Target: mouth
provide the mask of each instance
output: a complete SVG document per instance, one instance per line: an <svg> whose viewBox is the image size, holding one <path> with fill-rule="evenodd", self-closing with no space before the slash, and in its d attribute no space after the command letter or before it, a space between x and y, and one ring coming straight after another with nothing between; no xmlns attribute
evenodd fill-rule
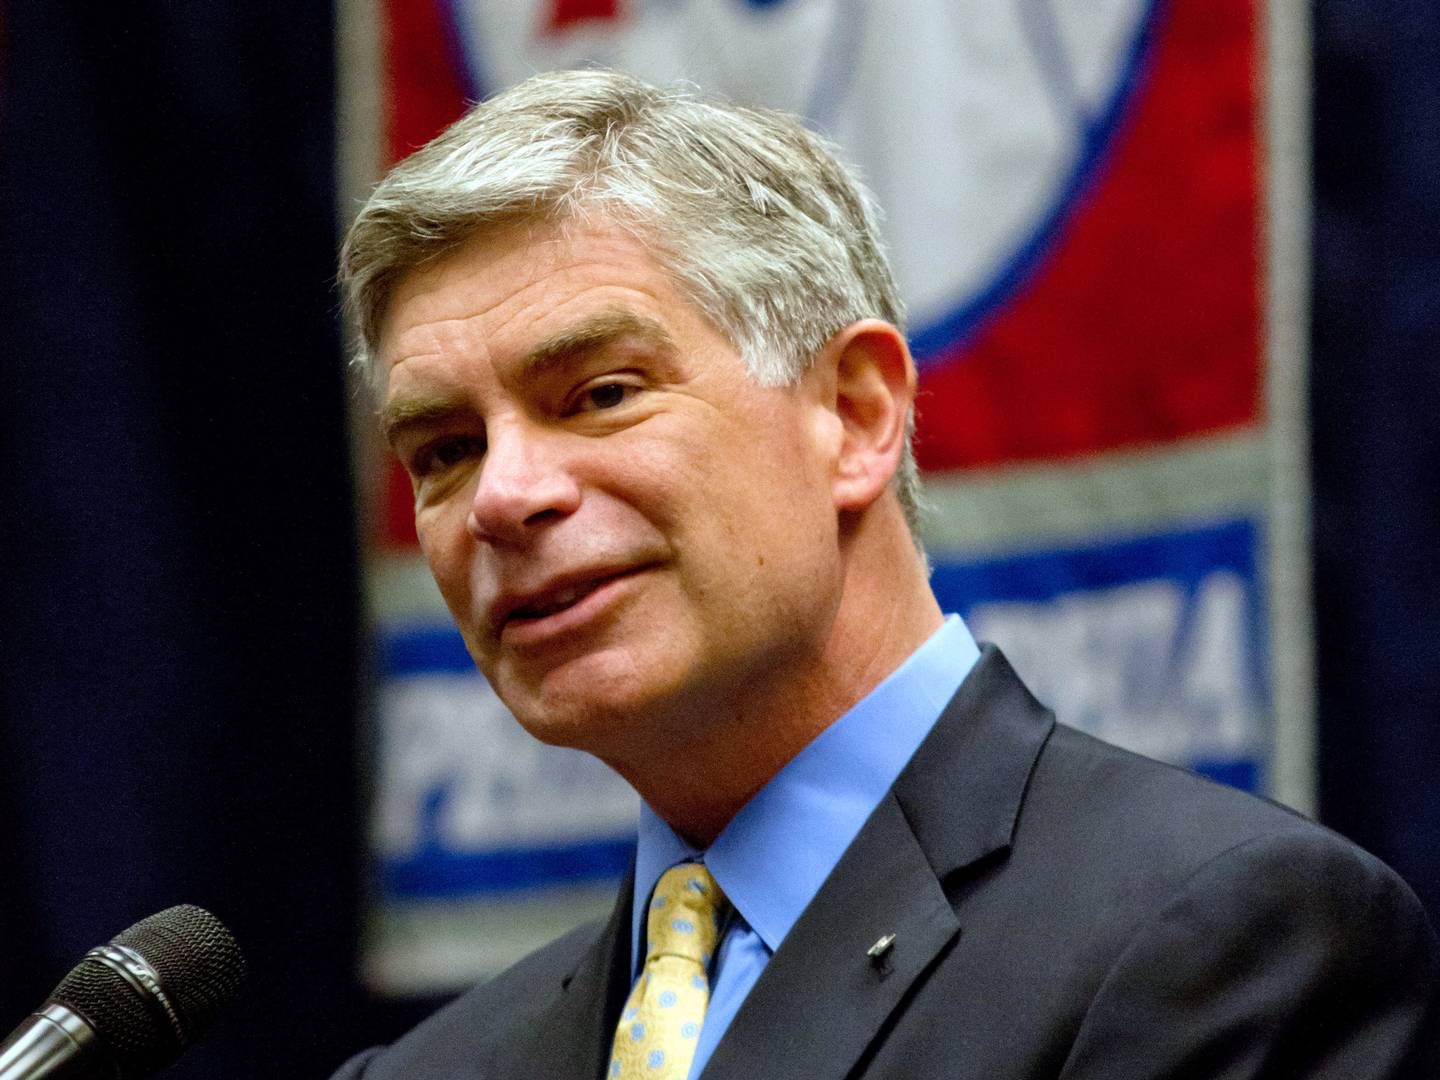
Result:
<svg viewBox="0 0 1440 1080"><path fill-rule="evenodd" d="M514 644L531 643L571 629L601 612L622 589L624 584L647 567L638 567L615 571L609 571L582 577L571 576L528 594L513 595L501 600L493 622L500 636Z"/></svg>

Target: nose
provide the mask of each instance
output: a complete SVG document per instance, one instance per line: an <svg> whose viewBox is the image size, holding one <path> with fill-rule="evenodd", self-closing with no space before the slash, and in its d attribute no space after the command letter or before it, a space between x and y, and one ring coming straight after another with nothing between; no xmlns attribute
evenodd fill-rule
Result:
<svg viewBox="0 0 1440 1080"><path fill-rule="evenodd" d="M570 457L556 434L539 432L519 423L490 432L466 527L476 539L492 543L523 543L537 528L573 513L580 504L580 488L568 465Z"/></svg>

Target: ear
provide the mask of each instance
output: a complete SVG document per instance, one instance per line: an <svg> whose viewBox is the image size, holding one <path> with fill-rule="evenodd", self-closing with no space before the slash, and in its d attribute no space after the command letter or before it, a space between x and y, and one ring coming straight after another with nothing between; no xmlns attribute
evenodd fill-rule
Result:
<svg viewBox="0 0 1440 1080"><path fill-rule="evenodd" d="M849 325L829 340L816 360L827 391L827 403L839 421L842 434L834 462L832 496L836 510L856 512L866 509L884 493L899 465L906 438L907 418L915 396L916 373L905 338L895 326L881 320L867 319Z"/></svg>

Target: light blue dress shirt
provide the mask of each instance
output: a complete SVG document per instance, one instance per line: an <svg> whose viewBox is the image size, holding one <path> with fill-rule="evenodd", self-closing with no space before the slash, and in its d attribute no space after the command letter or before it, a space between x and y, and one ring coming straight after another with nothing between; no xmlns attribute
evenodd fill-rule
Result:
<svg viewBox="0 0 1440 1080"><path fill-rule="evenodd" d="M926 736L979 657L977 646L959 616L952 615L917 651L864 698L805 747L742 808L706 851L697 851L682 840L642 802L632 915L632 981L639 976L642 958L641 935L649 899L663 871L681 862L703 860L736 911L711 967L711 997L689 1076L697 1077L767 963Z"/></svg>

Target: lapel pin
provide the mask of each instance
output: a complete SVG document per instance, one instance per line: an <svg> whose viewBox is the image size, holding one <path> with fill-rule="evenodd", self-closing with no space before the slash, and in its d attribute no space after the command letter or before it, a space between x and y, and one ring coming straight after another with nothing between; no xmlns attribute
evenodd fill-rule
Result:
<svg viewBox="0 0 1440 1080"><path fill-rule="evenodd" d="M892 946L896 936L893 932L880 937L867 951L867 955L876 963L880 963Z"/></svg>

